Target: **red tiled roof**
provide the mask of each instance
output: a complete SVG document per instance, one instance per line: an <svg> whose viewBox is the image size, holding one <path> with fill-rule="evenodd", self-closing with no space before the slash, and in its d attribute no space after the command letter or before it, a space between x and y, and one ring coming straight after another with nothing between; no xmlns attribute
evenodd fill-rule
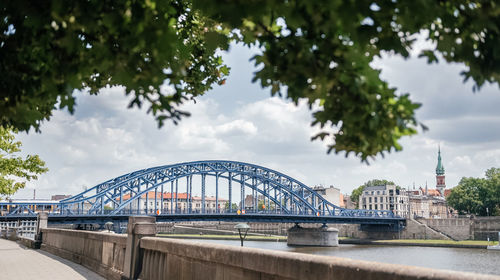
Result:
<svg viewBox="0 0 500 280"><path fill-rule="evenodd" d="M145 199L146 198L146 194L148 199L154 199L155 197L155 193L154 191L150 191L150 192L141 195L141 198ZM175 200L175 192L174 194L170 193L163 193L163 200L164 199L170 199L173 197ZM178 199L187 199L188 196L187 193L178 193ZM123 196L123 200L125 201L130 199L131 195L130 194L126 194ZM162 195L161 191L160 193L159 191L157 194L157 199L161 199ZM119 200L119 198L116 198L116 200Z"/></svg>
<svg viewBox="0 0 500 280"><path fill-rule="evenodd" d="M205 197L205 201L216 201L216 198L213 196L208 196L210 197ZM196 196L192 198L194 199L192 200L200 200L203 198ZM226 201L228 200L224 198L220 198L219 196L218 200L221 201Z"/></svg>
<svg viewBox="0 0 500 280"><path fill-rule="evenodd" d="M146 194L141 194L141 198L145 199L147 194L148 199L154 199L155 197L155 192L151 191ZM167 200L172 198L172 196L175 200L175 193L163 193L163 199ZM178 193L178 199L182 200L183 198L185 201L188 197L187 193ZM217 199L213 196L205 197L206 202L207 201L214 201ZM130 194L126 194L122 197L124 201L129 200L131 196ZM162 192L158 192L157 195L157 199L161 199ZM201 200L201 197L192 197L193 200ZM227 201L227 199L221 198L219 198L219 201ZM116 198L117 201L120 198Z"/></svg>
<svg viewBox="0 0 500 280"><path fill-rule="evenodd" d="M446 197L451 194L451 189L445 189L444 192L444 196Z"/></svg>
<svg viewBox="0 0 500 280"><path fill-rule="evenodd" d="M440 192L436 189L428 189L427 191L427 195L434 196L441 196Z"/></svg>

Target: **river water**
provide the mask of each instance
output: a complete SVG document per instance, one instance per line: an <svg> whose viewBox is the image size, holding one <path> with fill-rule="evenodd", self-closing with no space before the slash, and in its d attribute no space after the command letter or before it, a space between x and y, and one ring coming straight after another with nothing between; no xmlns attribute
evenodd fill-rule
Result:
<svg viewBox="0 0 500 280"><path fill-rule="evenodd" d="M476 249L448 248L421 247L405 246L388 246L352 245L342 244L338 247L290 247L284 242L256 241L245 241L244 246L249 247L293 252L340 257L362 260L373 261L396 264L411 265L431 268L473 272L487 274L493 274L500 275L500 251L496 250ZM240 246L240 240L204 240L195 241Z"/></svg>

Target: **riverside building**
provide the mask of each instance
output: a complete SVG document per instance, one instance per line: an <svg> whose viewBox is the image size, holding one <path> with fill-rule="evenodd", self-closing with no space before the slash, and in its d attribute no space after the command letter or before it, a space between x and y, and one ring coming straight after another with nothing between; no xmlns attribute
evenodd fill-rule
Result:
<svg viewBox="0 0 500 280"><path fill-rule="evenodd" d="M408 201L409 197L406 191L400 189L394 185L383 185L381 186L370 186L365 188L362 194L359 199L360 209L373 210L387 210L391 211L395 214L402 217L407 217L409 212L409 205Z"/></svg>

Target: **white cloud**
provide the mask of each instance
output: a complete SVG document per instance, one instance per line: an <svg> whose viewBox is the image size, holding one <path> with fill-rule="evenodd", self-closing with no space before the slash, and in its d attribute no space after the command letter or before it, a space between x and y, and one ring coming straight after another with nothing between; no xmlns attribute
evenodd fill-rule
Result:
<svg viewBox="0 0 500 280"><path fill-rule="evenodd" d="M257 134L257 128L252 122L244 120L239 119L233 121L216 126L215 129L216 134L222 136L232 136L240 134L245 135L251 136Z"/></svg>
<svg viewBox="0 0 500 280"><path fill-rule="evenodd" d="M124 89L119 87L104 89L97 97L78 92L76 113L56 112L50 122L43 125L41 134L20 134L19 139L23 141L25 153L39 154L51 170L35 182L29 183L27 189L20 192L16 197L30 197L35 186L39 197L48 197L53 194L75 194L82 191L83 185L90 187L103 181L140 168L205 159L224 159L248 162L268 167L287 174L311 186L319 184L337 186L347 193L370 179L378 178L391 180L402 186L424 186L426 181L431 188L435 182L434 171L437 161L437 147L440 143L449 188L456 185L462 176L483 176L485 170L493 166L500 167L500 124L498 112L500 97L496 88L486 86L479 94L472 95L469 84L463 85L458 73L463 66L427 66L424 61L415 59L405 61L396 57L386 57L376 63L383 69L382 75L393 86L398 86L401 92L412 91L412 98L425 105L416 113L420 120L430 127L430 131L402 140L404 151L387 154L385 158L379 157L368 166L356 158L326 153L325 143L319 141L311 142L309 138L318 131L318 127L310 127L312 113L302 101L298 106L277 97L269 98L269 92L249 83L253 67L243 65L251 54L240 47L233 47L234 53L230 60L233 72L225 87L220 87L181 108L192 113L191 117L183 119L177 126L169 123L159 130L153 117L145 113L145 109L127 109L130 98L124 97Z"/></svg>

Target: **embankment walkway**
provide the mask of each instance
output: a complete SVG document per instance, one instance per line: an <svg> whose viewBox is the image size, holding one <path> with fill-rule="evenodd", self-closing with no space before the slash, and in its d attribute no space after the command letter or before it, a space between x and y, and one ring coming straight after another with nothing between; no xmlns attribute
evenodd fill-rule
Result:
<svg viewBox="0 0 500 280"><path fill-rule="evenodd" d="M82 266L41 250L34 250L26 248L13 241L0 239L0 279L49 279L53 280L62 279L105 279L97 274Z"/></svg>

